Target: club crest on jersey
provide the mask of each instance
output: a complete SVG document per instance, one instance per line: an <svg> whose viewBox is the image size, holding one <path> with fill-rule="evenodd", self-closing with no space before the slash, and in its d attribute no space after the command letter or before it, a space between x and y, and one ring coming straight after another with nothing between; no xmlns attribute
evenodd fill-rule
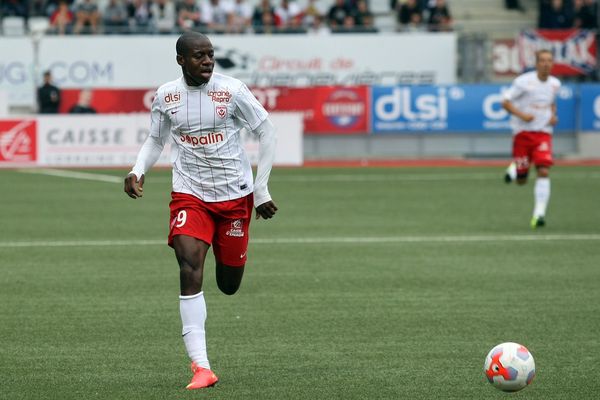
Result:
<svg viewBox="0 0 600 400"><path fill-rule="evenodd" d="M230 92L226 90L214 90L216 91L208 90L207 95L211 97L212 101L218 103L229 103L231 99L232 96Z"/></svg>
<svg viewBox="0 0 600 400"><path fill-rule="evenodd" d="M243 226L243 222L240 218L231 222L231 226L229 230L226 233L227 236L238 237L243 237L244 235Z"/></svg>
<svg viewBox="0 0 600 400"><path fill-rule="evenodd" d="M222 119L226 117L227 113L227 107L225 106L217 106L216 109L216 115Z"/></svg>
<svg viewBox="0 0 600 400"><path fill-rule="evenodd" d="M165 104L170 105L179 103L181 99L181 96L179 92L175 92L177 93L167 93L164 98Z"/></svg>

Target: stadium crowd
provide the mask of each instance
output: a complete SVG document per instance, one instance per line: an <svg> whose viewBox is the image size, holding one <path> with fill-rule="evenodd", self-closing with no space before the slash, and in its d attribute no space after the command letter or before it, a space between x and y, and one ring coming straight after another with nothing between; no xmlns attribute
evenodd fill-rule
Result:
<svg viewBox="0 0 600 400"><path fill-rule="evenodd" d="M178 33L189 30L211 33L284 33L377 32L368 0L303 0L301 5L295 0L3 0L0 9L0 17L18 17L25 22L32 17L46 23L48 33L63 34L133 33L142 34ZM399 31L447 31L452 29L452 20L446 0L390 0L390 13L396 15Z"/></svg>
<svg viewBox="0 0 600 400"><path fill-rule="evenodd" d="M30 0L3 0L0 12L0 16L20 17L25 21L32 17L48 19L49 33L63 34L132 33L178 33L188 30L192 30L210 33L300 33L309 32L324 33L332 31L357 31L376 32L373 15L366 0L335 0L328 8L316 0L309 0L304 7L292 0Z"/></svg>
<svg viewBox="0 0 600 400"><path fill-rule="evenodd" d="M540 0L539 24L539 28L546 29L566 29L570 28L591 29L598 29L598 0Z"/></svg>

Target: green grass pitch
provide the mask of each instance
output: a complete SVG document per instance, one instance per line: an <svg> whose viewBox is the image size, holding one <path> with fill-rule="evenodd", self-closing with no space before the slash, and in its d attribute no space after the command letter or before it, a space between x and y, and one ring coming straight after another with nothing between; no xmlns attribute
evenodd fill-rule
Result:
<svg viewBox="0 0 600 400"><path fill-rule="evenodd" d="M212 257L206 266L204 287L208 310L207 330L209 358L221 382L214 388L191 392L184 389L191 376L182 340L178 306L178 270L172 250L166 246L170 184L168 170L150 171L142 200L126 198L119 181L126 171L81 171L100 176L116 176L115 182L76 179L15 171L0 171L0 399L274 399L578 399L597 399L600 389L600 167L556 167L552 173L552 196L545 229L534 231L528 225L533 204L532 181L525 188L502 183L503 168L422 168L274 169L269 189L281 211L272 221L252 221L249 259L242 287L234 297L221 294L216 287ZM512 340L526 345L536 358L537 376L531 386L516 394L504 394L487 383L482 370L485 355L495 344Z"/></svg>

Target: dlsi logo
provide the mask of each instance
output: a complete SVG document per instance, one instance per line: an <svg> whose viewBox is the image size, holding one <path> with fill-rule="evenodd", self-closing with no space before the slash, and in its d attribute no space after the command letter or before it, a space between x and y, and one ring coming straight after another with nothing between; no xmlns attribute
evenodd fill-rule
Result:
<svg viewBox="0 0 600 400"><path fill-rule="evenodd" d="M409 121L423 121L446 120L448 116L448 108L447 89L442 87L431 93L416 95L413 101L413 93L414 89L408 88L395 87L390 94L378 96L375 105L375 110L377 117L383 121L395 121L403 118Z"/></svg>

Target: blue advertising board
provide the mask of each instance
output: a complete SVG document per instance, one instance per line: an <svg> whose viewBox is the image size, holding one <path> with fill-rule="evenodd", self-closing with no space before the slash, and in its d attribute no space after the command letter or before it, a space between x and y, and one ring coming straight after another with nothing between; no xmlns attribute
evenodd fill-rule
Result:
<svg viewBox="0 0 600 400"><path fill-rule="evenodd" d="M478 133L493 132L510 132L510 116L502 107L502 91L508 89L508 85L488 85L416 86L395 86L391 87L375 86L371 88L372 133L434 132ZM576 125L576 107L575 86L564 84L557 97L557 103L559 122L554 132L574 132Z"/></svg>
<svg viewBox="0 0 600 400"><path fill-rule="evenodd" d="M584 84L580 86L581 90L581 103L580 101L581 118L580 122L582 131L596 131L600 130L600 84Z"/></svg>

